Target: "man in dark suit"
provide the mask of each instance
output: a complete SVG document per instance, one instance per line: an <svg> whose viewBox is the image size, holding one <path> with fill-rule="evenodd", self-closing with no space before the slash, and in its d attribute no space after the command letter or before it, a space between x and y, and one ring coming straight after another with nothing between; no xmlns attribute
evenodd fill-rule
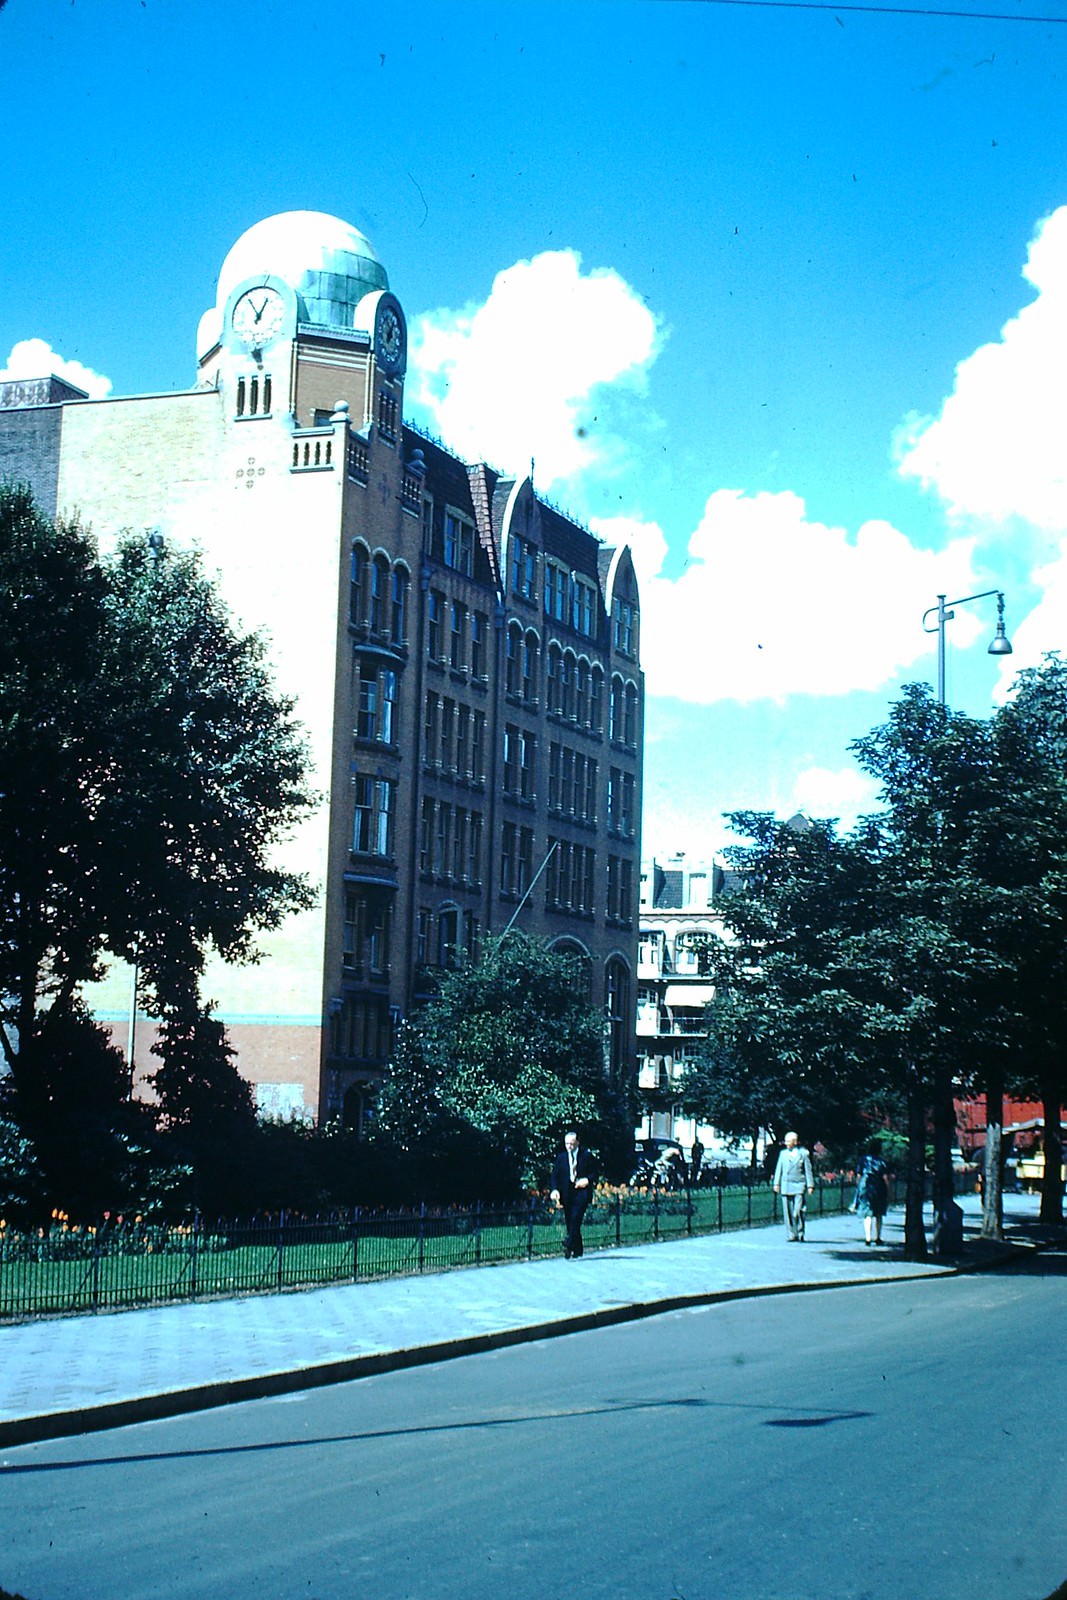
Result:
<svg viewBox="0 0 1067 1600"><path fill-rule="evenodd" d="M567 1131L563 1148L553 1164L551 1198L562 1205L566 1226L564 1253L566 1259L578 1258L583 1255L582 1222L587 1208L592 1198L595 1179L595 1166L591 1153L580 1147L577 1132Z"/></svg>

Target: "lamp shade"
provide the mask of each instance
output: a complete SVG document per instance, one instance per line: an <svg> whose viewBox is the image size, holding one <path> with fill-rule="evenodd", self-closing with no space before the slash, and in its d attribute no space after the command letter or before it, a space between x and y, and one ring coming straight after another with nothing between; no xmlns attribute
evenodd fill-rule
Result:
<svg viewBox="0 0 1067 1600"><path fill-rule="evenodd" d="M995 637L988 647L988 654L1002 656L1012 655L1013 651L1011 643L1006 636L1004 623L1000 620L997 625Z"/></svg>

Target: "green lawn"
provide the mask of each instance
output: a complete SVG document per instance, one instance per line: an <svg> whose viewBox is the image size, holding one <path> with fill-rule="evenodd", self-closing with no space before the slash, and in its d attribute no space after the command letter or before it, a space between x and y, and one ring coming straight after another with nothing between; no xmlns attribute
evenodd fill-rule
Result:
<svg viewBox="0 0 1067 1600"><path fill-rule="evenodd" d="M398 1216L360 1215L325 1222L290 1218L235 1225L220 1233L129 1224L108 1234L59 1227L46 1236L0 1232L0 1319L139 1305L416 1274L551 1255L561 1250L562 1231L559 1212L540 1202L508 1212L486 1210ZM643 1192L599 1193L587 1214L583 1232L588 1250L595 1250L767 1224L776 1218L777 1199L764 1185L666 1194L658 1197ZM837 1183L819 1187L810 1205L813 1214L841 1211L852 1193Z"/></svg>

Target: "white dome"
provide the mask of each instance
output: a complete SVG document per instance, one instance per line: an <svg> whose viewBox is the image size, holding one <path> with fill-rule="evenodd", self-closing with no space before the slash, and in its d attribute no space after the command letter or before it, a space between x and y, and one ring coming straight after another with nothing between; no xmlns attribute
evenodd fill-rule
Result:
<svg viewBox="0 0 1067 1600"><path fill-rule="evenodd" d="M311 211L295 211L278 214L258 222L242 234L226 256L219 277L216 303L221 310L235 286L246 278L270 274L282 279L299 292L308 274L341 274L364 282L367 290L388 287L386 272L370 243L357 228L332 215Z"/></svg>

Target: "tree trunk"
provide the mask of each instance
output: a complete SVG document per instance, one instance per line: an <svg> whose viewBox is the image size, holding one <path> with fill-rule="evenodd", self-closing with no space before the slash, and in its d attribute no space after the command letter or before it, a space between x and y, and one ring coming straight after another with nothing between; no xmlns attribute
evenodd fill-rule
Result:
<svg viewBox="0 0 1067 1600"><path fill-rule="evenodd" d="M928 1257L923 1219L925 1180L925 1108L920 1088L913 1085L908 1091L908 1153L905 1222L905 1255L908 1260L921 1261Z"/></svg>
<svg viewBox="0 0 1067 1600"><path fill-rule="evenodd" d="M955 1258L962 1248L962 1211L955 1202L952 1159L955 1130L955 1118L951 1081L939 1078L934 1088L934 1172L933 1193L935 1217L932 1244L932 1254L939 1259Z"/></svg>
<svg viewBox="0 0 1067 1600"><path fill-rule="evenodd" d="M1043 1138L1044 1154L1044 1169L1039 1217L1043 1224L1058 1226L1062 1224L1064 1187L1063 1176L1063 1142L1061 1132L1061 1099L1057 1088L1045 1081L1041 1088L1044 1122Z"/></svg>
<svg viewBox="0 0 1067 1600"><path fill-rule="evenodd" d="M1003 1239L1003 1081L1000 1073L990 1074L987 1082L985 1095L986 1111L986 1134L982 1182L982 1219L981 1234L983 1238Z"/></svg>

